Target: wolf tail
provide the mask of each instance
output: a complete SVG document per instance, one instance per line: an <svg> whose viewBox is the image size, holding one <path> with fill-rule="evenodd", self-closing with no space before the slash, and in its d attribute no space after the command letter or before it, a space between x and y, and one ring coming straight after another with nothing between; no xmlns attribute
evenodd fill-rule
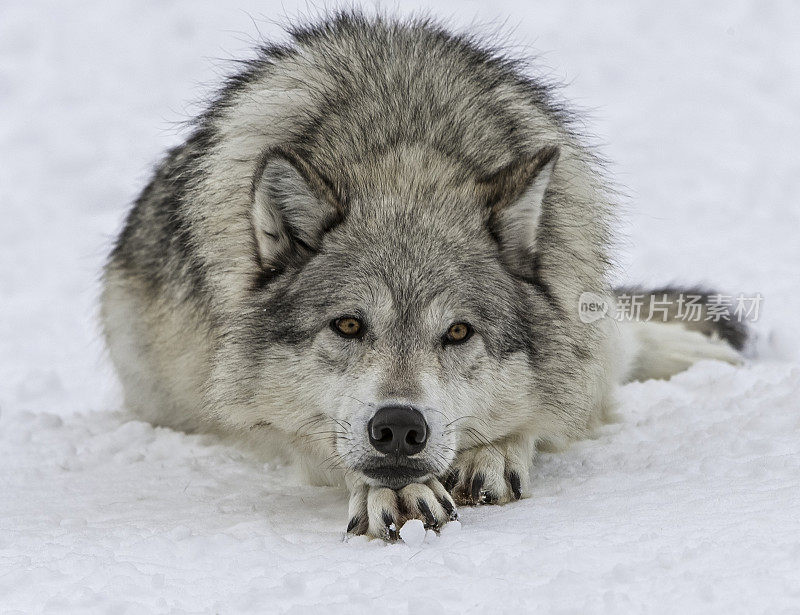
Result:
<svg viewBox="0 0 800 615"><path fill-rule="evenodd" d="M686 289L671 287L649 290L633 287L614 289L624 363L624 381L668 378L702 360L718 360L733 364L740 364L749 339L748 328L728 297L700 288Z"/></svg>

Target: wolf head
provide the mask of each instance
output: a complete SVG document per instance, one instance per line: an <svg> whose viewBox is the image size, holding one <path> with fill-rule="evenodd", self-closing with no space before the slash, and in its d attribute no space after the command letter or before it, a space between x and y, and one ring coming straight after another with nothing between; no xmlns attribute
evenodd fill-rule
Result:
<svg viewBox="0 0 800 615"><path fill-rule="evenodd" d="M552 319L551 307L536 283L537 231L558 149L544 148L482 176L452 165L436 154L411 148L401 149L352 173L361 183L325 176L294 151L283 148L266 152L254 182L252 222L261 270L251 304L238 330L242 374L247 374L246 392L252 425L268 423L291 434L297 445L314 448L326 465L361 474L374 483L394 487L446 471L457 451L509 435L528 421L537 393L531 378L532 367L544 347L537 337L538 324Z"/></svg>

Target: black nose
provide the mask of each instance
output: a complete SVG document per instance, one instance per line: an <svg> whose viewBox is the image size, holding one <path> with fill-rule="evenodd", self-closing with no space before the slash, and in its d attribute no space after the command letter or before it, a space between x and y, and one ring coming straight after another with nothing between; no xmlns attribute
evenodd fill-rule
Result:
<svg viewBox="0 0 800 615"><path fill-rule="evenodd" d="M392 453L404 456L409 456L422 451L425 447L428 435L427 425L423 416L418 410L409 406L385 406L378 410L368 424L369 439L374 448L380 452L388 454Z"/></svg>

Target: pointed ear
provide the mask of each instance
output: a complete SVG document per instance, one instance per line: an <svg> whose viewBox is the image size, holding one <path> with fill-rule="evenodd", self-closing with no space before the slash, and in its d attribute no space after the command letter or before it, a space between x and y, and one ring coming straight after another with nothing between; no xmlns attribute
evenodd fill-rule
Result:
<svg viewBox="0 0 800 615"><path fill-rule="evenodd" d="M323 235L343 217L343 210L339 196L333 185L304 161L287 150L274 150L267 153L254 182L252 220L260 262L266 270L279 269L292 259L306 257L319 249Z"/></svg>
<svg viewBox="0 0 800 615"><path fill-rule="evenodd" d="M512 263L522 263L536 251L536 239L545 195L559 156L559 147L549 146L541 149L532 155L527 155L505 167L490 177L481 181L479 185L491 210L490 224L500 243L504 256Z"/></svg>

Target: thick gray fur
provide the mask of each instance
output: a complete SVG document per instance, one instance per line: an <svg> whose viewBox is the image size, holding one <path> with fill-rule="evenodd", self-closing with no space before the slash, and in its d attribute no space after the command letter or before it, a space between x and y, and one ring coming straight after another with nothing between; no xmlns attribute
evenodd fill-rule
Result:
<svg viewBox="0 0 800 615"><path fill-rule="evenodd" d="M351 531L387 536L387 520L421 516L443 522L454 514L437 477L450 476L456 501L504 502L529 492L529 465L537 444L559 444L588 435L612 409L614 385L647 372L633 328L627 333L608 318L587 325L578 318L578 297L587 290L608 297L609 229L614 210L595 157L572 130L569 116L554 100L546 85L524 74L522 65L425 20L400 21L348 13L293 31L291 45L264 48L216 96L184 144L169 152L130 213L106 267L102 319L112 359L123 382L127 407L154 423L191 431L215 431L264 451L291 454L313 482L346 482L351 491ZM420 474L416 480L384 483L366 478L362 470L379 462L366 437L366 425L377 408L390 402L420 407L430 428L430 443L413 463ZM364 324L364 334L355 340L338 337L329 324L342 315L357 316ZM476 333L462 345L449 345L441 341L452 322L470 322ZM713 348L712 356L734 361L736 356ZM667 375L662 364L652 375Z"/></svg>

